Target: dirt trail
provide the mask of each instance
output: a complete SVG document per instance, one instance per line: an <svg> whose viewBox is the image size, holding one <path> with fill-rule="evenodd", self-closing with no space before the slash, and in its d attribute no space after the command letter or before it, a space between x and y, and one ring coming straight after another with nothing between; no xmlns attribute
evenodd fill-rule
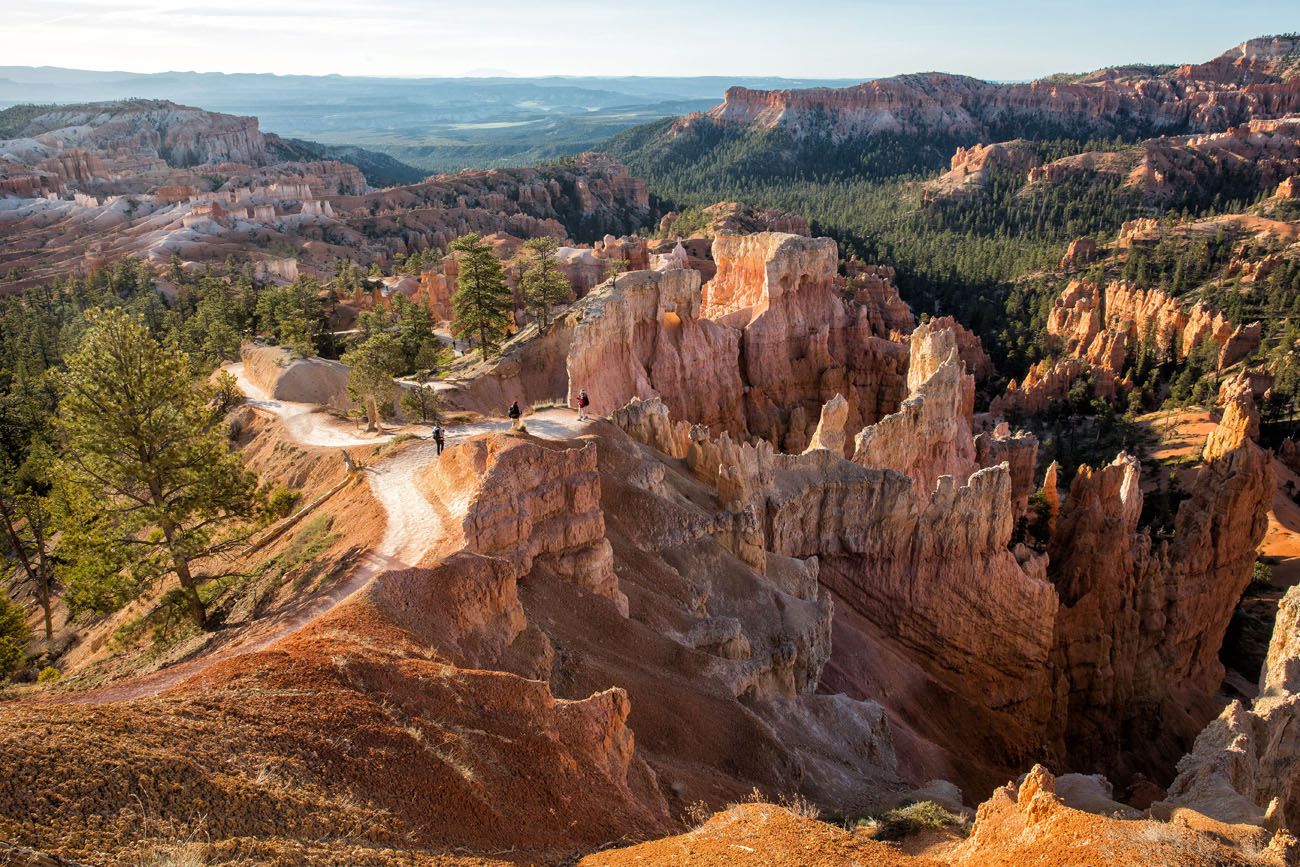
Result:
<svg viewBox="0 0 1300 867"><path fill-rule="evenodd" d="M251 405L272 412L281 418L289 438L300 445L323 447L347 447L372 445L392 439L393 434L380 434L363 436L350 432L336 419L316 405L275 400L269 397L264 390L247 377L242 363L234 363L224 368L234 376Z"/></svg>
<svg viewBox="0 0 1300 867"><path fill-rule="evenodd" d="M367 551L343 581L288 611L254 623L227 644L186 661L118 685L53 697L52 701L97 704L151 697L190 679L218 662L261 650L290 635L346 601L381 573L418 565L441 538L443 528L438 511L416 484L418 470L436 458L435 444L426 440L406 447L363 470L374 496L384 508L387 522L384 535L378 545ZM250 401L281 416L290 439L307 446L339 446L365 444L391 439L391 435L363 440L340 429L337 420L312 405L268 400L263 391L243 377L242 364L231 369ZM573 411L558 408L525 418L530 434L560 440L579 436L586 426ZM509 421L484 421L449 429L447 439L452 442L485 432L508 430Z"/></svg>

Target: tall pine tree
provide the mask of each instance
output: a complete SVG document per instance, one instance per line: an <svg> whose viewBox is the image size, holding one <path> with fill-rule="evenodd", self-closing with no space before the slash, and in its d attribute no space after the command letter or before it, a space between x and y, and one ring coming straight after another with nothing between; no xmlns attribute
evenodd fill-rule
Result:
<svg viewBox="0 0 1300 867"><path fill-rule="evenodd" d="M559 242L554 238L545 236L527 240L525 245L533 255L533 262L523 273L520 280L524 301L529 311L533 313L540 329L545 329L549 322L551 307L570 299L572 290L568 280L561 271L555 257Z"/></svg>
<svg viewBox="0 0 1300 867"><path fill-rule="evenodd" d="M452 242L451 249L459 254L458 287L453 299L453 314L452 331L458 337L477 338L481 355L484 359L495 353L513 325L511 293L505 282L503 267L479 233L469 233Z"/></svg>
<svg viewBox="0 0 1300 867"><path fill-rule="evenodd" d="M62 532L59 553L72 561L67 576L69 601L76 607L111 609L138 595L141 589L174 572L194 624L206 628L207 614L198 590L202 583L225 573L198 572L199 565L212 566L213 557L242 541L239 531L254 514L256 479L229 449L226 426L210 405L211 389L193 380L188 356L153 339L142 321L116 308L89 312L89 327L59 378L62 394L55 425L64 448L51 474L58 488L56 522Z"/></svg>

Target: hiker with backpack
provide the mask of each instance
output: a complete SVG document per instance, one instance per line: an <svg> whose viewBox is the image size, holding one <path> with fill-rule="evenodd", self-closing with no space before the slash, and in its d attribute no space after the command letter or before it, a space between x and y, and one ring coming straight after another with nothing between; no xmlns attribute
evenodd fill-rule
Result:
<svg viewBox="0 0 1300 867"><path fill-rule="evenodd" d="M579 415L578 417L581 422L587 420L586 410L590 403L590 400L584 388L580 389L577 400Z"/></svg>
<svg viewBox="0 0 1300 867"><path fill-rule="evenodd" d="M522 429L521 420L521 410L517 400L513 402L508 411L508 416L511 420L512 424L512 430L518 431Z"/></svg>
<svg viewBox="0 0 1300 867"><path fill-rule="evenodd" d="M441 455L444 449L445 441L445 437L444 430L439 422L435 422L432 432L432 437L435 442L437 455Z"/></svg>

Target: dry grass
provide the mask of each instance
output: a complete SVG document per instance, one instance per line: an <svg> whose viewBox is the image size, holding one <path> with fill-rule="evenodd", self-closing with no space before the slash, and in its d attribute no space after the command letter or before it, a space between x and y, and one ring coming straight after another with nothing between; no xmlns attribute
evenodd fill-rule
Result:
<svg viewBox="0 0 1300 867"><path fill-rule="evenodd" d="M921 832L948 828L964 836L969 832L969 821L964 817L949 811L933 801L922 801L889 811L880 817L863 823L875 825L874 838L880 840L898 840Z"/></svg>

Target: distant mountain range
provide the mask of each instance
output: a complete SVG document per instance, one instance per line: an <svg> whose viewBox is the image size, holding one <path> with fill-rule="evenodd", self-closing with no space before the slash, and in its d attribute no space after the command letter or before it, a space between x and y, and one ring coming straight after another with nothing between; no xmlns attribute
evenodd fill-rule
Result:
<svg viewBox="0 0 1300 867"><path fill-rule="evenodd" d="M659 119L708 109L720 100L727 88L784 89L845 86L857 80L802 80L758 77L558 77L388 78L175 72L147 74L40 67L0 66L0 108L17 104L83 103L134 98L165 99L217 111L258 117L264 130L290 138L380 151L425 173L475 167L517 165L579 153L628 127ZM395 182L403 180L401 168L389 166Z"/></svg>

